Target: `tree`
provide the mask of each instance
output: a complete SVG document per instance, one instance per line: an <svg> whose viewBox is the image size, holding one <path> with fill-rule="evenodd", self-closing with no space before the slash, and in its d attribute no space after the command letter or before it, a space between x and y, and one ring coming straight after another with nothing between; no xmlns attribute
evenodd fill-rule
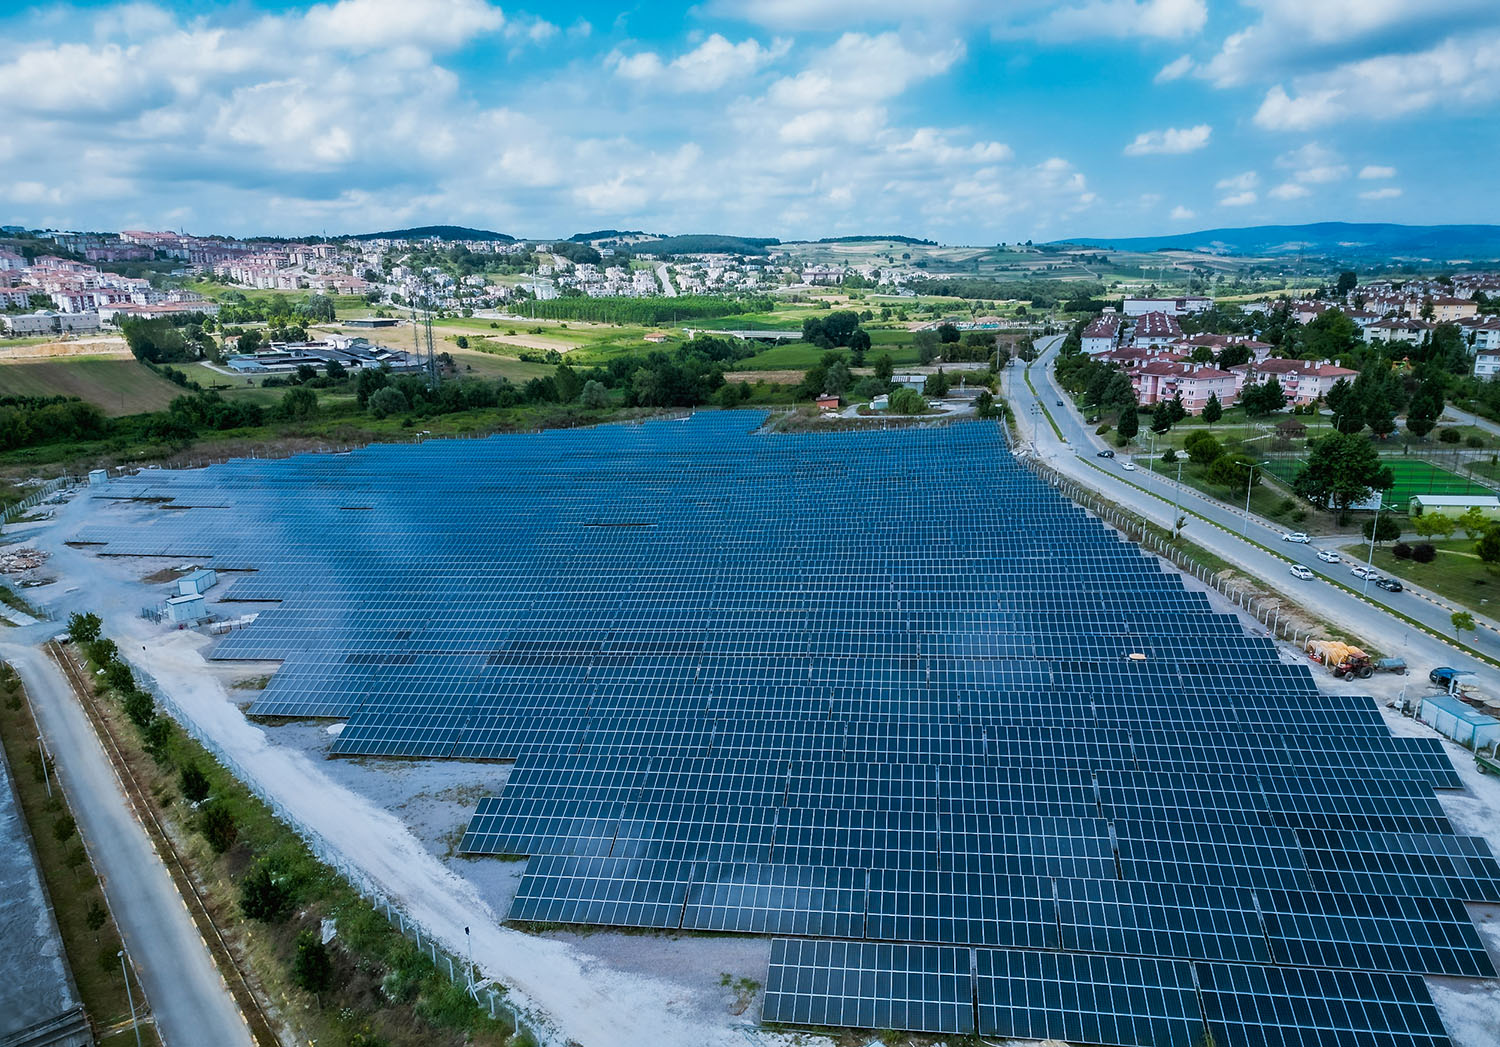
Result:
<svg viewBox="0 0 1500 1047"><path fill-rule="evenodd" d="M290 890L283 880L275 877L266 862L261 861L249 872L240 884L240 907L243 914L248 918L267 923L280 923L290 912L293 901Z"/></svg>
<svg viewBox="0 0 1500 1047"><path fill-rule="evenodd" d="M1217 396L1216 392L1212 392L1202 411L1202 418L1210 427L1215 424L1223 417L1223 407Z"/></svg>
<svg viewBox="0 0 1500 1047"><path fill-rule="evenodd" d="M1174 464L1178 459L1178 453L1173 447L1167 447L1161 455L1161 461L1165 464Z"/></svg>
<svg viewBox="0 0 1500 1047"><path fill-rule="evenodd" d="M404 412L410 407L405 394L399 389L392 386L387 386L376 391L369 399L367 407L370 414L377 419Z"/></svg>
<svg viewBox="0 0 1500 1047"><path fill-rule="evenodd" d="M1477 542L1475 551L1480 560L1487 564L1500 563L1500 524L1491 524Z"/></svg>
<svg viewBox="0 0 1500 1047"><path fill-rule="evenodd" d="M1301 332L1302 351L1312 360L1333 360L1341 358L1353 352L1360 342L1360 330L1341 309L1331 308L1316 316Z"/></svg>
<svg viewBox="0 0 1500 1047"><path fill-rule="evenodd" d="M1434 512L1413 516L1411 520L1411 526L1416 533L1423 537L1436 537L1447 538L1451 536L1457 528L1458 524L1455 518L1446 514Z"/></svg>
<svg viewBox="0 0 1500 1047"><path fill-rule="evenodd" d="M455 342L456 346L461 349L469 349L469 338L465 335L460 335L456 337Z"/></svg>
<svg viewBox="0 0 1500 1047"><path fill-rule="evenodd" d="M1175 392L1171 400L1167 402L1170 424L1174 425L1188 417L1188 412L1183 404L1180 392Z"/></svg>
<svg viewBox="0 0 1500 1047"><path fill-rule="evenodd" d="M300 933L296 941L296 950L291 971L293 982L301 988L316 995L326 991L333 983L333 966L326 948L317 934L309 929Z"/></svg>
<svg viewBox="0 0 1500 1047"><path fill-rule="evenodd" d="M583 382L574 369L566 362L558 364L552 377L557 389L559 402L570 403L577 398L581 390Z"/></svg>
<svg viewBox="0 0 1500 1047"><path fill-rule="evenodd" d="M1352 395L1352 385L1345 378L1339 378L1330 388L1325 400L1333 415L1333 425L1340 433L1357 433L1364 426L1363 415L1358 403Z"/></svg>
<svg viewBox="0 0 1500 1047"><path fill-rule="evenodd" d="M52 827L52 835L59 844L64 844L75 835L77 827L73 815L64 813L54 821Z"/></svg>
<svg viewBox="0 0 1500 1047"><path fill-rule="evenodd" d="M603 384L596 380L590 378L584 385L580 394L580 402L584 407L592 409L599 409L609 406L609 393Z"/></svg>
<svg viewBox="0 0 1500 1047"><path fill-rule="evenodd" d="M342 381L347 377L348 373L344 365L337 360L329 360L325 369L327 378L333 381Z"/></svg>
<svg viewBox="0 0 1500 1047"><path fill-rule="evenodd" d="M893 413L906 415L923 413L928 409L926 400L919 391L906 387L902 387L895 390L890 394L889 403L890 409Z"/></svg>
<svg viewBox="0 0 1500 1047"><path fill-rule="evenodd" d="M1286 396L1277 378L1273 376L1263 383L1247 386L1241 394L1240 401L1248 416L1255 417L1279 411L1285 406Z"/></svg>
<svg viewBox="0 0 1500 1047"><path fill-rule="evenodd" d="M1472 507L1457 517L1456 524L1458 528L1463 529L1470 540L1476 540L1490 528L1491 521L1479 507Z"/></svg>
<svg viewBox="0 0 1500 1047"><path fill-rule="evenodd" d="M316 394L311 388L297 387L287 391L283 396L277 409L278 416L286 420L303 420L313 418L318 412L318 402Z"/></svg>
<svg viewBox="0 0 1500 1047"><path fill-rule="evenodd" d="M1138 410L1135 404L1131 403L1121 410L1116 426L1118 434L1127 442L1136 436L1139 430L1139 421Z"/></svg>
<svg viewBox="0 0 1500 1047"><path fill-rule="evenodd" d="M1251 485L1260 482L1260 477L1257 473L1257 462L1251 457L1241 454L1223 454L1210 464L1207 471L1207 478L1210 483L1223 487L1236 496L1247 493Z"/></svg>
<svg viewBox="0 0 1500 1047"><path fill-rule="evenodd" d="M987 390L982 390L976 398L975 407L977 418L986 419L995 417L998 413L993 395Z"/></svg>
<svg viewBox="0 0 1500 1047"><path fill-rule="evenodd" d="M1473 632L1476 627L1475 619L1471 613L1466 611L1455 611L1449 616L1455 632L1456 639L1461 639L1461 634L1466 631Z"/></svg>
<svg viewBox="0 0 1500 1047"><path fill-rule="evenodd" d="M865 356L871 346L871 339L869 333L862 329L856 329L850 337L848 344L851 354L852 365L858 367L865 365Z"/></svg>
<svg viewBox="0 0 1500 1047"><path fill-rule="evenodd" d="M923 365L929 364L937 356L939 343L937 334L932 331L917 331L913 337L913 343L917 351L919 362Z"/></svg>
<svg viewBox="0 0 1500 1047"><path fill-rule="evenodd" d="M1390 467L1382 465L1373 445L1367 440L1353 434L1333 433L1314 442L1307 463L1299 471L1293 483L1294 492L1316 505L1335 508L1343 514L1351 505L1367 500L1374 489L1387 490L1394 484L1394 476Z"/></svg>
<svg viewBox="0 0 1500 1047"><path fill-rule="evenodd" d="M236 345L236 352L240 354L252 354L261 348L263 344L263 338L260 332L252 329L244 332L239 336Z"/></svg>
<svg viewBox="0 0 1500 1047"><path fill-rule="evenodd" d="M154 701L150 695L142 691L132 688L124 697L124 708L128 717L139 729L144 730L149 727L156 714Z"/></svg>
<svg viewBox="0 0 1500 1047"><path fill-rule="evenodd" d="M874 361L874 375L884 386L889 386L893 376L894 370L893 362L889 353L883 353Z"/></svg>
<svg viewBox="0 0 1500 1047"><path fill-rule="evenodd" d="M1336 293L1340 299L1346 299L1359 283L1356 272L1346 270L1339 273L1335 287Z"/></svg>
<svg viewBox="0 0 1500 1047"><path fill-rule="evenodd" d="M332 323L336 317L335 307L330 297L316 292L310 296L307 302L299 311L305 318L313 322Z"/></svg>
<svg viewBox="0 0 1500 1047"><path fill-rule="evenodd" d="M82 645L91 644L99 639L102 626L102 622L98 615L91 613L81 613L75 612L68 618L68 634L75 643Z"/></svg>
<svg viewBox="0 0 1500 1047"><path fill-rule="evenodd" d="M179 779L179 787L184 798L190 803L196 804L201 802L208 797L210 790L210 783L206 775L196 763L188 763L181 768Z"/></svg>
<svg viewBox="0 0 1500 1047"><path fill-rule="evenodd" d="M1361 530L1367 541L1372 539L1377 545L1400 538L1401 530L1400 524L1394 519L1393 514L1385 513L1365 522Z"/></svg>
<svg viewBox="0 0 1500 1047"><path fill-rule="evenodd" d="M839 359L832 363L827 369L824 381L823 392L842 397L852 383L852 376L848 366L843 360Z"/></svg>
<svg viewBox="0 0 1500 1047"><path fill-rule="evenodd" d="M1437 418L1441 415L1444 404L1442 385L1434 376L1423 381L1412 398L1407 410L1406 427L1415 437L1424 438L1434 428Z"/></svg>
<svg viewBox="0 0 1500 1047"><path fill-rule="evenodd" d="M107 911L96 898L91 904L85 915L85 923L87 928L96 934L107 923L108 915Z"/></svg>
<svg viewBox="0 0 1500 1047"><path fill-rule="evenodd" d="M1211 435L1201 432L1193 432L1186 441L1184 447L1194 465L1206 466L1219 458L1223 453L1223 449L1220 443Z"/></svg>
<svg viewBox="0 0 1500 1047"><path fill-rule="evenodd" d="M1150 429L1158 435L1162 435L1169 431L1172 425L1170 401L1163 400L1158 402L1153 410L1150 425Z"/></svg>
<svg viewBox="0 0 1500 1047"><path fill-rule="evenodd" d="M948 378L940 368L936 373L928 375L924 382L923 395L928 397L939 398L947 395L950 387Z"/></svg>
<svg viewBox="0 0 1500 1047"><path fill-rule="evenodd" d="M937 329L937 335L940 342L944 344L953 344L958 342L960 338L960 333L954 324L945 322L939 325Z"/></svg>
<svg viewBox="0 0 1500 1047"><path fill-rule="evenodd" d="M209 844L216 854L223 854L233 846L237 838L238 830L234 816L223 802L210 803L203 811L200 821L200 830Z"/></svg>

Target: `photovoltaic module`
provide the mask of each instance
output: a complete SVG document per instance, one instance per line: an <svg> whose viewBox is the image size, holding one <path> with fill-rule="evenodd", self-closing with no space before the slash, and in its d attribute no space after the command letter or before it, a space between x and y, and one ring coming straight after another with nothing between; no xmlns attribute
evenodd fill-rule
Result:
<svg viewBox="0 0 1500 1047"><path fill-rule="evenodd" d="M511 919L775 936L762 1016L772 1022L1059 1039L1098 1045L1441 1045L1448 1041L1421 975L1496 976L1464 902L1500 902L1500 869L1484 841L1455 833L1434 791L1462 787L1438 740L1392 737L1371 698L1319 693L1306 667L1281 663L1273 647L1023 467L994 423L815 434L766 433L759 412L704 412L684 419L399 446L127 476L93 493L126 504L129 521L79 533L103 554L194 559L233 579L225 611L260 611L253 625L222 638L213 657L283 662L250 714L264 718L323 717L346 722L333 754L514 761L506 787L480 803L461 845L466 854L528 857Z"/></svg>

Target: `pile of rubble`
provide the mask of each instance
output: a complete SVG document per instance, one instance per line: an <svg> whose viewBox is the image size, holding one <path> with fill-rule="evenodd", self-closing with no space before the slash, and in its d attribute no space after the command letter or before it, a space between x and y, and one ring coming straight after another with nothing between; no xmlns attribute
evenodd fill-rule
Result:
<svg viewBox="0 0 1500 1047"><path fill-rule="evenodd" d="M15 574L35 569L41 567L48 558L49 554L43 551L35 549L21 549L17 550L0 552L0 573Z"/></svg>

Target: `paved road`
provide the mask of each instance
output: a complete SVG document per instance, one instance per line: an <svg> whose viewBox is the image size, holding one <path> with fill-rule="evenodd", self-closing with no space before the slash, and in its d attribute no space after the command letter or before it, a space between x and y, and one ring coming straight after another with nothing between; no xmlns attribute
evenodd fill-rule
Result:
<svg viewBox="0 0 1500 1047"><path fill-rule="evenodd" d="M82 834L88 844L127 949L136 965L163 1042L169 1047L253 1047L250 1034L172 880L145 831L130 812L112 768L84 712L58 667L38 648L5 641L0 644L0 657L15 666L25 685Z"/></svg>
<svg viewBox="0 0 1500 1047"><path fill-rule="evenodd" d="M1100 460L1094 453L1105 446L1071 407L1057 408L1056 400L1069 401L1056 385L1049 370L1062 336L1038 340L1039 358L1028 371L1038 394L1032 396L1019 363L1007 369L1006 391L1024 435L1032 443L1039 458L1088 487L1167 528L1173 525L1180 505L1222 526L1217 528L1192 515L1183 533L1193 542L1286 593L1312 612L1339 624L1383 652L1406 657L1420 681L1431 666L1445 664L1478 672L1480 681L1496 680L1495 690L1500 693L1500 671L1386 612L1385 607L1394 605L1404 614L1444 633L1450 629L1449 611L1408 592L1389 594L1370 585L1368 597L1349 592L1323 580L1332 576L1352 585L1363 585L1346 564L1328 565L1315 559L1319 545L1344 544L1347 538L1303 546L1281 541L1282 532L1158 475L1142 471L1124 472L1122 459ZM1465 642L1500 660L1500 634L1481 628L1465 636ZM1309 581L1296 581L1287 574L1292 561L1309 567L1322 577ZM1240 538L1241 532L1282 554L1274 555ZM1044 406L1064 435L1060 441L1042 414Z"/></svg>
<svg viewBox="0 0 1500 1047"><path fill-rule="evenodd" d="M668 267L666 263L659 263L656 267L656 271L659 277L663 292L664 297L678 297L678 292L673 283L670 276Z"/></svg>

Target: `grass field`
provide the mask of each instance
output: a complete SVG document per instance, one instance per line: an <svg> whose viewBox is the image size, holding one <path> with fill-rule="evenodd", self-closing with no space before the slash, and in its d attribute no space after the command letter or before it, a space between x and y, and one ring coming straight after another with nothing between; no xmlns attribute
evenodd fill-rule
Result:
<svg viewBox="0 0 1500 1047"><path fill-rule="evenodd" d="M184 391L136 361L114 358L77 357L29 362L0 364L0 395L33 396L75 396L98 405L107 415L118 416L162 409Z"/></svg>
<svg viewBox="0 0 1500 1047"><path fill-rule="evenodd" d="M1373 560L1374 566L1382 573L1406 580L1450 601L1491 617L1500 617L1500 573L1481 562L1474 552L1475 542L1463 539L1435 542L1437 556L1431 563L1423 564L1396 558L1388 545L1376 549ZM1369 551L1368 543L1344 548L1349 557L1363 562Z"/></svg>
<svg viewBox="0 0 1500 1047"><path fill-rule="evenodd" d="M1386 507L1399 512L1407 511L1409 499L1418 494L1451 495L1482 495L1494 493L1491 489L1440 466L1419 458L1385 456L1382 461L1395 473L1395 485L1385 494ZM1266 468L1289 485L1297 472L1305 463L1302 459L1274 459Z"/></svg>

